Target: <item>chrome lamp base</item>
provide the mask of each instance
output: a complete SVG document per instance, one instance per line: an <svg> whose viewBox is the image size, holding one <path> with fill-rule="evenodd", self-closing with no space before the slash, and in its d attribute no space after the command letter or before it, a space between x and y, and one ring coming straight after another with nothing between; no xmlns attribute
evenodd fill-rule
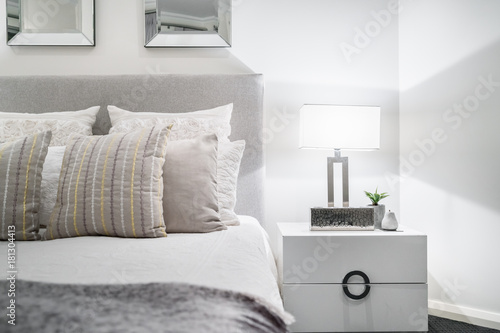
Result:
<svg viewBox="0 0 500 333"><path fill-rule="evenodd" d="M368 207L358 208L349 207L349 190L348 167L348 157L342 157L339 150L335 148L335 156L327 158L328 182L328 208L311 208L311 217L310 230L374 230L374 209ZM342 167L342 207L335 207L334 200L334 163L341 163Z"/></svg>
<svg viewBox="0 0 500 333"><path fill-rule="evenodd" d="M328 157L327 160L328 184L328 207L335 207L334 200L334 163L342 163L342 183L343 207L349 207L349 189L348 166L348 157L342 157L339 149L335 149L334 153L334 157Z"/></svg>

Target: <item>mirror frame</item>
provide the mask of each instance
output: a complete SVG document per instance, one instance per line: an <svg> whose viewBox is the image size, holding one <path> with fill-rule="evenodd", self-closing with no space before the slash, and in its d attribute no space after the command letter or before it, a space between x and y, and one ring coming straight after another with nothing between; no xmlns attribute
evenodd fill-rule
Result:
<svg viewBox="0 0 500 333"><path fill-rule="evenodd" d="M223 6L223 12L227 18L227 35L223 36L216 31L187 31L161 32L161 25L159 17L158 4L159 1L169 1L167 0L144 0L144 46L147 48L218 48L231 47L232 23L232 0L218 0ZM220 17L217 18L220 22Z"/></svg>
<svg viewBox="0 0 500 333"><path fill-rule="evenodd" d="M95 46L95 0L78 0L84 5L91 7L91 13L82 17L75 17L91 28L86 32L82 31L70 34L63 31L57 32L30 32L22 31L22 6L24 1L34 1L32 0L6 0L7 38L7 45L12 46ZM44 10L41 10L39 14L44 18L48 19L53 15L50 11L55 7L48 7ZM54 6L59 5L62 1L66 2L69 0L54 0L49 4Z"/></svg>

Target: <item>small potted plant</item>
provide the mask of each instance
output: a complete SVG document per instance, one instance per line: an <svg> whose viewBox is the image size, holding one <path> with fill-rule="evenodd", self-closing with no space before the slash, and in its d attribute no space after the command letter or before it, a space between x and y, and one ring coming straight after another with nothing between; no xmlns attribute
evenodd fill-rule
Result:
<svg viewBox="0 0 500 333"><path fill-rule="evenodd" d="M380 229L381 227L381 222L384 217L385 213L385 205L381 204L379 204L379 201L389 196L390 195L386 193L388 192L378 193L378 187L377 187L374 193L368 192L369 191L364 191L367 197L371 200L371 204L369 206L373 207L374 209L375 217L374 224L375 228Z"/></svg>

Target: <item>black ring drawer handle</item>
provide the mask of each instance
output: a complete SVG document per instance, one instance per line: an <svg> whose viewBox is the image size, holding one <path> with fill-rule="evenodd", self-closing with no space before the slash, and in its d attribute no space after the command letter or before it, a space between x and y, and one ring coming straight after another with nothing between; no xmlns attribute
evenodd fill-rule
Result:
<svg viewBox="0 0 500 333"><path fill-rule="evenodd" d="M345 276L342 282L343 286L343 290L346 296L354 300L360 300L364 298L369 294L370 290L370 281L368 277L364 272L360 271L351 271ZM347 285L348 281L351 277L356 275L362 277L364 281L365 286L365 290L359 295L355 295L350 292Z"/></svg>

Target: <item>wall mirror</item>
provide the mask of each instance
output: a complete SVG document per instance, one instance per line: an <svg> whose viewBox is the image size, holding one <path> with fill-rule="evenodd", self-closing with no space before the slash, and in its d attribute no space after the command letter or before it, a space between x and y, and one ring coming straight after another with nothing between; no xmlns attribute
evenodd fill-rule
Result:
<svg viewBox="0 0 500 333"><path fill-rule="evenodd" d="M231 47L231 0L144 0L145 16L145 47Z"/></svg>
<svg viewBox="0 0 500 333"><path fill-rule="evenodd" d="M7 0L7 44L12 46L17 45L60 45L83 46L95 46L94 10L94 0L46 0L42 1L28 0Z"/></svg>

